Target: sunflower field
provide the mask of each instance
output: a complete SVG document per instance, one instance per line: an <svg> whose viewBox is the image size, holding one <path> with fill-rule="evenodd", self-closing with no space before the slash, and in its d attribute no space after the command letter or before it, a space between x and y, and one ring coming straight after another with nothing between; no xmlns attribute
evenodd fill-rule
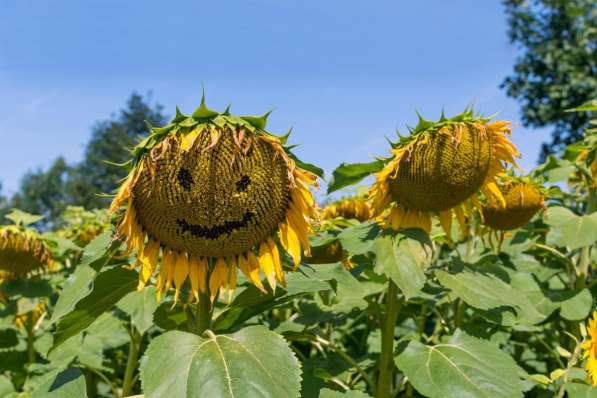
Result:
<svg viewBox="0 0 597 398"><path fill-rule="evenodd" d="M266 125L268 116L237 116L208 108L203 98L199 107L189 116L179 110L168 125L156 127L131 151L130 161L122 165L128 172L107 209L68 208L57 224L39 229L41 217L13 209L0 229L0 397L64 397L351 398L430 397L434 398L597 397L597 247L597 120L583 138L525 175L517 166L518 150L509 138L517 132L510 122L477 115L472 109L433 121L422 118L408 133L389 140L387 152L358 164L340 164L330 176L293 154L292 136L271 134ZM594 100L573 112L597 112Z"/></svg>

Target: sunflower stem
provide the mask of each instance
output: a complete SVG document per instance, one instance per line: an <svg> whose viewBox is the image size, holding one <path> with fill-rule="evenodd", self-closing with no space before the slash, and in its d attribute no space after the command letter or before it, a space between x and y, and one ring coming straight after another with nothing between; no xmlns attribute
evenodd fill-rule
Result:
<svg viewBox="0 0 597 398"><path fill-rule="evenodd" d="M138 357L142 336L132 324L129 335L130 333L130 341L129 350L126 368L123 382L122 393L122 397L128 396L132 390L134 385L134 375L137 363Z"/></svg>
<svg viewBox="0 0 597 398"><path fill-rule="evenodd" d="M197 307L195 319L195 333L200 336L207 330L211 328L212 308L211 301L208 293L199 292L199 302L197 303Z"/></svg>
<svg viewBox="0 0 597 398"><path fill-rule="evenodd" d="M382 324L381 349L381 353L379 363L379 375L375 398L390 398L393 387L394 365L393 359L394 339L395 327L400 309L401 303L398 299L398 290L396 285L390 278L389 281L386 301L385 318L383 326Z"/></svg>
<svg viewBox="0 0 597 398"><path fill-rule="evenodd" d="M30 312L27 316L26 326L27 338L27 342L28 364L32 366L35 362L34 336L34 321L33 314Z"/></svg>

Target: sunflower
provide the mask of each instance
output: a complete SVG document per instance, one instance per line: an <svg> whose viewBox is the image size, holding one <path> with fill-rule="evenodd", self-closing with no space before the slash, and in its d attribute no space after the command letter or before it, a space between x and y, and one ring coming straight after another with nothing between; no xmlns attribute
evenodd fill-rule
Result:
<svg viewBox="0 0 597 398"><path fill-rule="evenodd" d="M11 280L34 273L39 273L45 270L54 270L55 264L52 255L47 245L35 231L22 226L12 225L0 227L0 280Z"/></svg>
<svg viewBox="0 0 597 398"><path fill-rule="evenodd" d="M594 311L593 314L592 319L589 319L588 330L589 335L587 340L582 344L582 348L584 352L583 358L587 360L586 361L585 368L588 374L588 377L593 385L597 385L597 311Z"/></svg>
<svg viewBox="0 0 597 398"><path fill-rule="evenodd" d="M365 221L371 219L371 210L367 202L362 197L351 197L347 198L343 198L328 205L323 209L321 216L322 221L341 217L347 219L355 219L361 221Z"/></svg>
<svg viewBox="0 0 597 398"><path fill-rule="evenodd" d="M330 204L321 210L320 218L322 221L318 227L317 236L311 240L311 255L305 259L308 263L315 264L322 264L340 262L349 270L354 267L350 260L348 254L343 248L338 238L338 234L348 227L354 225L356 221L364 222L368 220L372 217L369 205L362 195L343 198Z"/></svg>
<svg viewBox="0 0 597 398"><path fill-rule="evenodd" d="M527 224L540 209L544 208L544 196L540 188L533 183L529 179L513 178L503 178L504 182L499 186L505 201L505 205L491 196L482 207L482 215L483 223L493 230L509 230L519 228Z"/></svg>
<svg viewBox="0 0 597 398"><path fill-rule="evenodd" d="M309 253L308 235L311 231L311 219L316 217L316 203L309 187L318 185L314 167L301 162L284 145L288 135L279 137L264 131L269 112L261 117L248 116L238 117L230 115L229 110L219 113L207 108L203 97L200 107L189 117L177 110L175 118L163 128L151 128L151 134L135 148L131 171L122 184L111 205L110 213L124 206L124 215L116 230L126 242L128 250L137 254L136 266L140 267L139 289L145 285L160 263L157 285L158 296L174 285L176 300L185 281L189 278L192 294L198 299L198 293L209 294L212 302L219 292L236 288L237 268L257 287L265 292L259 271L264 274L270 287L275 291L276 283L285 284L280 247L290 255L295 267L299 265L302 253Z"/></svg>
<svg viewBox="0 0 597 398"><path fill-rule="evenodd" d="M100 210L98 209L89 211L77 206L68 206L64 213L62 214L62 218L66 223L65 227L58 231L59 235L74 241L78 246L84 246L100 234L109 228L109 216L106 210Z"/></svg>
<svg viewBox="0 0 597 398"><path fill-rule="evenodd" d="M468 109L449 120L443 116L435 123L419 117L419 122L408 137L400 137L399 143L392 143L392 157L388 159L384 168L378 173L370 191L373 212L377 216L384 216L386 223L394 229L421 228L429 233L431 229L431 216L437 213L442 226L450 238L452 218L456 215L462 231L466 231L466 215L471 213L472 207L481 208L477 194L479 190L487 197L491 197L505 205L504 199L494 179L505 171L505 163L516 164L514 158L521 156L508 137L511 133L510 122L496 121L473 114L472 110Z"/></svg>

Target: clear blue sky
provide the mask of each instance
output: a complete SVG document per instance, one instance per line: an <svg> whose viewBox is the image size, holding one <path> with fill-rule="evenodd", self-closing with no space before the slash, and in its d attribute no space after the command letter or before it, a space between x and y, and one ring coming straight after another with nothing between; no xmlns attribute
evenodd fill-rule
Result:
<svg viewBox="0 0 597 398"><path fill-rule="evenodd" d="M199 103L202 83L206 88L209 107L221 110L230 102L234 113L259 114L274 107L269 126L273 132L284 132L291 126L295 127L292 142L302 144L296 152L305 160L321 165L328 173L342 161L369 161L373 155L387 154L385 136L416 122L415 109L430 118L438 117L442 107L454 114L472 102L485 114L500 112L500 117L519 122L519 106L499 89L500 82L511 72L516 52L506 38L506 20L500 0L379 0L375 1L319 0L152 1L146 0L0 0L0 177L5 193L14 193L24 172L46 166L61 154L71 163L80 160L94 122L108 117L122 107L131 92L148 93L149 89L171 116L177 103L185 113L191 112ZM521 163L528 171L535 163L541 142L549 137L549 131L527 130L518 125L512 138L525 155Z"/></svg>

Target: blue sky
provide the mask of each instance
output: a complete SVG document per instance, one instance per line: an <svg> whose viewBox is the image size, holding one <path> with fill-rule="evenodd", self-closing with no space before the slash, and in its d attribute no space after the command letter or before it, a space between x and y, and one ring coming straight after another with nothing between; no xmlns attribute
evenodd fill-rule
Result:
<svg viewBox="0 0 597 398"><path fill-rule="evenodd" d="M521 164L527 171L535 164L541 142L549 138L548 130L528 130L519 125L519 106L499 89L500 82L510 73L517 51L508 43L506 20L500 0L420 0L416 1L298 0L159 1L141 0L0 0L0 177L5 193L14 193L25 171L47 166L61 154L71 163L80 160L94 122L108 117L122 107L132 91L153 93L153 99L163 104L167 113L172 116L176 103L188 114L198 105L204 84L209 107L221 110L230 102L234 113L259 114L274 107L269 126L272 132L284 132L291 126L295 127L291 142L301 144L296 153L305 160L322 166L328 173L341 162L369 161L372 156L388 153L384 135L393 136L395 130L416 122L416 109L429 119L438 117L443 106L450 115L472 103L485 114L500 113L500 117L516 122L513 139L524 154Z"/></svg>

